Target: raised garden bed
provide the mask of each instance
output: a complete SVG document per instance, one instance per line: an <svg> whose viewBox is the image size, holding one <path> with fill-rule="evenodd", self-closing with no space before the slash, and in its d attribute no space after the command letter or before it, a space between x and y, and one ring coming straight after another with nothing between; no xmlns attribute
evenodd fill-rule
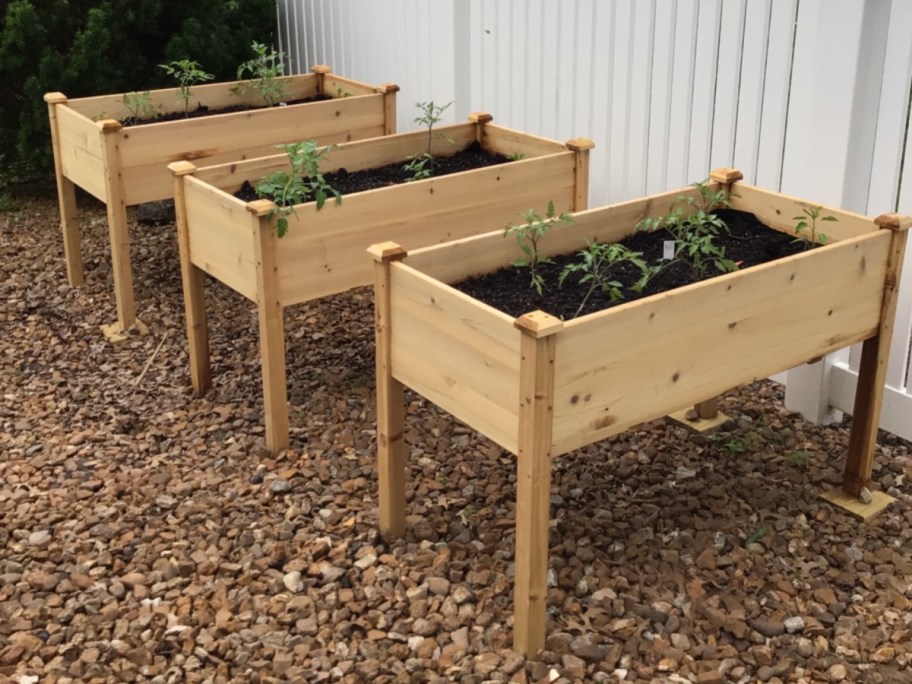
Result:
<svg viewBox="0 0 912 684"><path fill-rule="evenodd" d="M827 245L565 321L538 309L514 318L469 296L449 285L501 268L517 258L517 245L500 231L412 251L392 242L374 245L376 305L378 452L381 533L388 538L403 535L405 524L404 387L411 388L517 456L516 555L514 645L530 655L544 646L546 627L550 475L551 459L758 378L767 376L864 340L857 396L843 488L854 497L869 483L900 269L910 218L889 214L873 219L826 207L823 211L839 220L825 225L830 239ZM627 237L642 218L661 214L680 194L695 196L692 188L578 213L574 223L554 228L540 246L547 256L579 251L588 239L611 243ZM732 208L751 212L772 228L794 235L793 217L812 204L737 182ZM742 176L725 168L712 174L713 183L727 187Z"/></svg>
<svg viewBox="0 0 912 684"><path fill-rule="evenodd" d="M288 217L288 233L279 239L272 211L276 205L268 200L243 201L232 195L246 183L256 184L266 173L289 168L288 157L281 155L199 169L189 162L174 162L175 192L192 382L198 394L211 386L208 334L203 294L204 274L209 274L258 304L267 446L274 451L288 446L288 416L284 345L283 308L371 283L373 265L364 250L377 240L394 239L411 244L432 245L503 226L525 209L553 202L560 211L582 210L587 205L589 140L577 139L564 144L494 125L488 114L472 114L469 123L439 127L442 136L433 138L432 151L435 156L451 154L478 142L487 152L523 156L517 161L345 195L340 205L330 200L318 211L315 201L297 205ZM351 172L400 162L425 151L429 135L421 131L338 145L321 164L323 174L343 168Z"/></svg>
<svg viewBox="0 0 912 684"><path fill-rule="evenodd" d="M273 145L309 138L326 143L365 139L396 132L396 86L391 84L374 87L332 74L327 66L315 66L311 74L282 77L288 101L325 96L333 99L282 106L266 107L200 117L125 126L116 117L130 116L120 94L71 99L58 92L44 95L49 109L68 282L75 287L83 285L84 277L74 187L81 187L107 205L118 322L105 328L106 335L117 340L137 323L125 207L171 197L172 183L166 165L177 160L202 160L214 164L274 154ZM215 109L237 106L255 107L263 101L253 89L237 90L242 81L193 86L191 105ZM150 105L167 113L182 110L173 88L150 91Z"/></svg>

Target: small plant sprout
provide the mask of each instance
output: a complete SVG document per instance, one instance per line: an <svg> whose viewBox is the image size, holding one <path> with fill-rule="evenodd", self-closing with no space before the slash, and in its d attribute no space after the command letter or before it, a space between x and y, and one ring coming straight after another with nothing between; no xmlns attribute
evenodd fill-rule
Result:
<svg viewBox="0 0 912 684"><path fill-rule="evenodd" d="M178 99L183 101L185 117L189 114L189 102L192 86L213 79L213 75L202 70L198 62L191 60L185 59L158 65L164 72L178 81Z"/></svg>
<svg viewBox="0 0 912 684"><path fill-rule="evenodd" d="M636 286L641 290L645 285L652 273L651 269L642 258L642 254L620 244L591 242L587 242L587 248L578 253L581 260L566 265L561 272L559 278L560 285L573 274L582 274L578 282L581 286L588 283L588 288L573 317L579 316L591 295L599 290L607 294L612 302L624 299L622 282L612 278L613 268L623 263L629 263L639 269L642 275Z"/></svg>
<svg viewBox="0 0 912 684"><path fill-rule="evenodd" d="M156 109L151 102L151 96L148 90L143 92L133 92L127 93L122 96L121 101L130 113L130 117L134 122L143 119L149 119L154 117L156 113Z"/></svg>
<svg viewBox="0 0 912 684"><path fill-rule="evenodd" d="M434 161L432 153L432 142L435 137L441 138L453 143L453 139L439 132L435 134L433 130L434 126L440 122L443 113L453 102L438 106L432 101L415 103L421 114L413 120L427 129L427 142L425 152L411 156L403 169L412 174L412 180L419 180L432 176Z"/></svg>
<svg viewBox="0 0 912 684"><path fill-rule="evenodd" d="M804 243L807 249L816 244L824 245L829 241L829 237L825 233L818 231L817 220L833 222L839 220L833 215L820 216L823 210L822 206L812 207L803 207L802 214L792 218L796 221L795 232L798 236L795 241ZM809 234L805 237L805 231Z"/></svg>
<svg viewBox="0 0 912 684"><path fill-rule="evenodd" d="M290 173L284 170L272 172L259 181L255 189L259 197L271 199L275 202L276 206L272 213L276 220L277 237L282 237L288 232L288 216L294 212L294 205L315 200L317 210L322 208L329 196L334 196L337 204L341 204L342 198L339 192L329 186L320 170L320 163L333 148L333 146L319 147L314 139L300 142L275 146L287 153L292 167Z"/></svg>
<svg viewBox="0 0 912 684"><path fill-rule="evenodd" d="M804 450L800 450L792 453L790 457L790 462L795 466L799 468L803 468L807 466L810 456L810 452Z"/></svg>
<svg viewBox="0 0 912 684"><path fill-rule="evenodd" d="M512 262L513 267L528 268L530 275L530 285L541 297L544 289L544 281L539 269L542 264L550 263L551 259L541 255L539 247L541 239L555 226L574 222L573 218L568 214L557 215L553 201L549 201L546 214L543 218L536 210L530 209L524 214L525 224L518 226L508 225L504 230L504 236L513 235L525 257Z"/></svg>
<svg viewBox="0 0 912 684"><path fill-rule="evenodd" d="M758 542L766 535L767 531L766 527L762 526L753 531L747 538L744 543L744 547L746 548L753 544Z"/></svg>
<svg viewBox="0 0 912 684"><path fill-rule="evenodd" d="M250 78L245 85L258 91L265 102L271 107L283 101L286 95L285 83L279 79L284 73L284 53L269 49L265 44L253 41L251 45L254 57L238 66L237 78L242 80L248 73ZM244 88L240 88L242 93Z"/></svg>

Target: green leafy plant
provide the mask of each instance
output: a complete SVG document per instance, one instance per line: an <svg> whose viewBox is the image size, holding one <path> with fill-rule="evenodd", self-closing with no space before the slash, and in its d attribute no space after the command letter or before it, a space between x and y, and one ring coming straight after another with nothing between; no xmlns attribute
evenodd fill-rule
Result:
<svg viewBox="0 0 912 684"><path fill-rule="evenodd" d="M351 97L351 93L345 90L340 86L336 88L336 98L344 98Z"/></svg>
<svg viewBox="0 0 912 684"><path fill-rule="evenodd" d="M513 153L506 155L508 160L511 161L518 161L524 158L525 154L518 152L514 153Z"/></svg>
<svg viewBox="0 0 912 684"><path fill-rule="evenodd" d="M158 65L166 74L175 78L179 82L178 99L183 101L185 117L189 112L189 102L192 86L213 79L213 75L202 70L198 62L186 59L182 59Z"/></svg>
<svg viewBox="0 0 912 684"><path fill-rule="evenodd" d="M825 233L818 231L817 220L824 221L834 222L838 220L836 217L831 215L821 216L823 209L822 205L815 207L805 207L800 215L793 217L796 222L795 231L797 237L794 242L803 242L806 248L810 248L816 244L824 245L828 242L829 238ZM806 237L804 232L808 232Z"/></svg>
<svg viewBox="0 0 912 684"><path fill-rule="evenodd" d="M675 256L688 262L698 277L703 278L711 267L721 273L737 270L737 264L726 258L724 249L716 244L715 240L722 231L728 232L728 227L716 213L720 209L731 207L731 194L726 188L715 188L707 180L691 184L698 190L698 196L680 194L664 216L643 218L636 226L637 230L652 232L665 229L675 241Z"/></svg>
<svg viewBox="0 0 912 684"><path fill-rule="evenodd" d="M642 258L642 254L617 243L601 243L587 241L587 247L578 253L579 261L567 264L562 270L559 277L559 284L563 285L564 281L573 274L582 274L577 283L581 285L589 284L587 290L573 317L579 316L591 295L599 290L607 294L612 302L623 299L623 284L612 277L613 269L623 263L630 263L641 271L641 277L633 287L637 291L643 289L654 271Z"/></svg>
<svg viewBox="0 0 912 684"><path fill-rule="evenodd" d="M802 468L806 467L808 463L810 456L810 452L803 450L792 452L790 458L790 462L797 467Z"/></svg>
<svg viewBox="0 0 912 684"><path fill-rule="evenodd" d="M283 170L272 172L260 180L255 189L259 197L271 199L276 205L272 213L276 221L276 229L278 237L283 237L288 231L288 216L294 213L294 205L315 200L317 210L322 208L329 197L334 195L337 205L342 203L342 195L329 185L320 171L320 163L335 146L320 147L313 139L295 143L275 146L287 153L291 164L291 172Z"/></svg>
<svg viewBox="0 0 912 684"><path fill-rule="evenodd" d="M753 531L747 538L744 543L744 547L746 548L752 544L756 543L765 536L767 531L766 527L761 526Z"/></svg>
<svg viewBox="0 0 912 684"><path fill-rule="evenodd" d="M129 110L130 116L134 122L143 119L148 119L153 118L156 114L156 108L152 105L150 91L134 92L125 93L121 99L122 104Z"/></svg>
<svg viewBox="0 0 912 684"><path fill-rule="evenodd" d="M513 235L525 257L512 262L512 266L528 268L530 275L530 285L541 297L544 289L544 280L539 270L541 265L553 261L549 258L541 255L539 247L541 239L555 226L574 222L572 217L565 213L557 215L553 201L549 201L544 218L533 208L524 213L525 223L519 226L509 225L504 229L504 236Z"/></svg>
<svg viewBox="0 0 912 684"><path fill-rule="evenodd" d="M6 213L7 212L12 212L16 210L16 204L11 194L7 192L0 192L0 212Z"/></svg>
<svg viewBox="0 0 912 684"><path fill-rule="evenodd" d="M254 57L240 65L237 70L237 79L243 79L247 73L251 79L247 81L246 86L258 91L266 103L271 107L283 101L286 96L285 82L278 79L284 75L284 53L270 49L263 43L253 41L251 45Z"/></svg>
<svg viewBox="0 0 912 684"><path fill-rule="evenodd" d="M727 450L730 454L735 455L743 454L748 450L743 440L737 438L733 438L723 444L722 447Z"/></svg>
<svg viewBox="0 0 912 684"><path fill-rule="evenodd" d="M411 180L420 180L431 176L433 172L434 158L431 151L433 138L437 137L453 142L452 138L439 132L435 134L433 130L434 126L440 122L443 113L453 102L438 106L432 101L415 103L421 114L413 120L427 129L427 140L425 152L411 156L402 169L413 175Z"/></svg>

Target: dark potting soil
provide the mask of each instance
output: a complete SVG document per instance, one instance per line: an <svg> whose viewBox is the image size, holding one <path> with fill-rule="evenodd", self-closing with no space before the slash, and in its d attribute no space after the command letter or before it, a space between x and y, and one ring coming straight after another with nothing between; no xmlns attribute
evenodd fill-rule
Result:
<svg viewBox="0 0 912 684"><path fill-rule="evenodd" d="M237 105L214 109L201 104L197 108L186 113L182 111L162 113L153 117L137 119L131 116L121 120L122 125L126 127L143 124L148 124L204 117L208 116L261 109L268 108L264 105L260 106ZM299 99L286 102L283 106L322 101L332 99L330 96L322 95Z"/></svg>
<svg viewBox="0 0 912 684"><path fill-rule="evenodd" d="M514 317L539 309L565 320L573 319L588 289L588 284L577 284L582 274L572 274L559 286L559 276L565 265L579 260L577 252L554 257L552 261L539 267L545 283L541 297L530 284L529 268L511 266L455 284L455 288ZM752 213L727 209L716 212L730 228L729 234L722 231L714 243L725 250L725 256L738 264L739 270L805 251L807 245L793 236L765 226ZM671 262L649 281L648 285L639 293L629 289L641 276L641 270L626 262L612 266L609 279L622 283L624 299L612 301L608 293L596 291L589 296L585 308L577 315L583 315L720 275L711 265L701 279L688 262L679 259ZM662 262L664 242L673 238L665 229L650 233L639 230L620 243L642 254L642 259L652 266ZM523 257L517 245L517 258ZM515 240L511 234L503 239Z"/></svg>
<svg viewBox="0 0 912 684"><path fill-rule="evenodd" d="M343 195L405 183L413 179L413 174L403 169L408 160L405 160L380 167L350 172L343 168L323 175L329 185ZM438 177L465 171L504 163L510 161L506 156L486 151L476 142L465 149L450 156L434 157L432 177ZM246 181L234 196L245 201L259 199L253 186Z"/></svg>

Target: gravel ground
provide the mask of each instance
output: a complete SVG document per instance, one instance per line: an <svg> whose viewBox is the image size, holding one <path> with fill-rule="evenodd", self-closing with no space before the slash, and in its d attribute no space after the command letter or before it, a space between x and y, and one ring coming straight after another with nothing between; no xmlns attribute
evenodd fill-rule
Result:
<svg viewBox="0 0 912 684"><path fill-rule="evenodd" d="M214 282L208 286L215 387L203 398L193 398L189 386L174 226L134 228L134 265L140 315L153 332L112 348L97 329L114 318L103 206L82 197L87 287L72 291L66 283L52 186L19 187L16 212L0 214L0 549L0 679L15 682L578 682L912 682L912 455L909 444L882 434L875 464L875 483L899 500L867 526L820 501L817 494L839 482L848 433L845 426L816 427L783 409L780 387L766 381L731 392L722 401L730 420L719 436L707 440L661 419L560 459L554 464L548 643L538 660L527 660L511 650L514 463L512 456L413 395L408 410L410 532L405 539L387 545L376 533L371 291L365 289L290 309L286 314L293 448L273 458L264 450L255 308Z"/></svg>

